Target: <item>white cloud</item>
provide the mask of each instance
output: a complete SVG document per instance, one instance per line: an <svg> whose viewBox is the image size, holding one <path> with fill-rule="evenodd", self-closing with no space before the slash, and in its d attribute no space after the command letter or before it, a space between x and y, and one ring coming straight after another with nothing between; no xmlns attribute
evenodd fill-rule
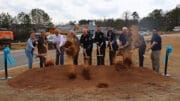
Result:
<svg viewBox="0 0 180 101"><path fill-rule="evenodd" d="M165 11L172 9L178 4L180 4L180 0L145 0L7 0L0 0L0 12L9 12L10 14L14 16L23 11L27 13L30 12L31 9L35 8L39 8L45 10L50 16L53 20L52 20L54 23L67 22L70 20L90 19L96 19L111 18L117 18L122 17L123 12L126 11L131 11L129 12L137 11L141 17L147 16L152 10L157 9L162 9Z"/></svg>

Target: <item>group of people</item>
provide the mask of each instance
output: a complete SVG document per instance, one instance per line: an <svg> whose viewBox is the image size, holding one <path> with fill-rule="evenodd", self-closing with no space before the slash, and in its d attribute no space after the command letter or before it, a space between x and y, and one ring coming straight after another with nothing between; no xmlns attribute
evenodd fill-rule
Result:
<svg viewBox="0 0 180 101"><path fill-rule="evenodd" d="M34 32L32 32L31 31L30 36L27 41L27 44L25 49L25 53L28 59L28 65L29 69L32 69L33 59L35 49L38 50L38 54L36 54L36 57L39 57L40 61L40 68L41 68L45 67L45 63L46 59L45 56L47 55L48 45L47 39L46 36L46 32L41 32L41 34L39 38L37 39L39 40L37 40Z"/></svg>
<svg viewBox="0 0 180 101"><path fill-rule="evenodd" d="M113 65L115 57L118 53L122 54L129 56L131 55L131 51L138 48L139 52L139 66L143 68L144 57L145 51L151 49L152 51L151 55L152 65L154 71L159 72L160 62L161 39L161 38L156 29L153 30L153 33L150 46L146 49L146 44L143 36L139 34L135 36L139 37L138 38L137 43L139 44L132 44L133 34L132 36L131 30L126 27L122 27L122 32L118 39L116 34L113 30L113 28L109 27L106 36L102 31L100 26L97 26L96 33L95 31L95 36L89 32L90 31L86 28L83 29L83 33L80 38L80 41L76 35L76 32L73 31L70 33L75 41L75 45L76 44L79 46L78 51L74 57L73 55L73 61L74 65L78 65L78 58L80 47L84 48L83 49L83 53L84 57L85 60L88 56L88 62L90 66L92 63L92 59L93 43L97 44L96 45L97 59L97 65L104 65L105 58L106 48L109 48L109 59L110 65ZM29 38L27 42L27 46L25 50L26 55L28 58L28 65L30 69L32 68L33 58L33 52L35 48L35 44L34 46L33 44L36 39L37 42L38 56L40 59L40 67L43 68L46 60L45 56L43 56L47 54L47 47L48 49L47 43L48 45L47 40L45 36L45 32L42 32L40 37L37 41L34 33L31 33ZM66 41L67 40L65 36L60 34L58 31L55 31L55 36L53 42L55 46L56 50L56 60L55 64L58 65L63 65L64 63L64 57L65 49L64 45Z"/></svg>

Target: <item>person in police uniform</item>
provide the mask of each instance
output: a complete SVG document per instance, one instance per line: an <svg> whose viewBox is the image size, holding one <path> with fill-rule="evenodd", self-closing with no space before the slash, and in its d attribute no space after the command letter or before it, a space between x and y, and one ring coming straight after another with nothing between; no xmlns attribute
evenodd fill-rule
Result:
<svg viewBox="0 0 180 101"><path fill-rule="evenodd" d="M104 65L105 52L106 46L106 39L103 32L102 33L101 28L99 25L97 28L97 32L96 30L94 41L96 42L97 46L97 65Z"/></svg>
<svg viewBox="0 0 180 101"><path fill-rule="evenodd" d="M89 32L88 34L88 29L83 29L83 33L80 39L80 43L83 48L84 61L87 57L89 59L88 62L89 60L89 64L90 66L92 64L91 60L92 62L92 54L93 40L91 35L90 34Z"/></svg>
<svg viewBox="0 0 180 101"><path fill-rule="evenodd" d="M90 66L92 63L92 58L93 46L93 35L88 29L88 34L91 40L89 41L91 42L90 45L91 43L90 47L91 45L90 49L91 53L90 60Z"/></svg>
<svg viewBox="0 0 180 101"><path fill-rule="evenodd" d="M113 65L114 60L116 53L116 49L117 51L118 47L116 40L116 35L113 31L112 27L109 27L107 34L107 38L108 44L107 46L109 47L109 53L110 65Z"/></svg>

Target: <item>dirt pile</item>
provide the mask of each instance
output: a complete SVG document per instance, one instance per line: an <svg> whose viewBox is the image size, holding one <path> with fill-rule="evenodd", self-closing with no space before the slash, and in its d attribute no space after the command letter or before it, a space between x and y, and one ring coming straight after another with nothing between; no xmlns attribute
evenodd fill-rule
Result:
<svg viewBox="0 0 180 101"><path fill-rule="evenodd" d="M130 67L132 64L132 59L128 58L125 58L124 63L123 61L124 65L126 65Z"/></svg>
<svg viewBox="0 0 180 101"><path fill-rule="evenodd" d="M81 66L76 66L76 78L70 80L68 76L69 67L70 66L66 65L65 66L61 66L57 67L57 66L52 67L48 67L44 69L34 68L36 69L29 70L19 75L14 78L9 80L8 83L11 86L16 88L37 89L50 89L65 88L69 89L78 88L85 88L89 87L108 88L116 86L127 85L138 83L144 84L145 83L161 83L167 81L173 81L169 78L166 78L162 76L157 74L150 70L146 68L138 68L134 67L126 69L119 67L119 69L117 72L117 66L92 66L88 68L89 76L90 74L90 79L88 80L84 78L82 74L83 72L83 67Z"/></svg>
<svg viewBox="0 0 180 101"><path fill-rule="evenodd" d="M76 71L76 67L73 65L72 65L68 67L68 70L67 75L69 79L70 80L71 80L75 79L77 75Z"/></svg>

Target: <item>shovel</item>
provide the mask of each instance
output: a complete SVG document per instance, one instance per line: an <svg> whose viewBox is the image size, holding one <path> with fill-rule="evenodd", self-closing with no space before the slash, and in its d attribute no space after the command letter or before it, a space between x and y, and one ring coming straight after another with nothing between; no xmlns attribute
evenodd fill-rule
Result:
<svg viewBox="0 0 180 101"><path fill-rule="evenodd" d="M100 64L102 64L102 60L103 56L101 53L100 48L102 47L98 46L97 45L98 52L97 57L101 58L100 59Z"/></svg>
<svg viewBox="0 0 180 101"><path fill-rule="evenodd" d="M85 67L89 65L89 58L90 58L87 54L86 49L83 50L84 56L84 63L86 66Z"/></svg>

